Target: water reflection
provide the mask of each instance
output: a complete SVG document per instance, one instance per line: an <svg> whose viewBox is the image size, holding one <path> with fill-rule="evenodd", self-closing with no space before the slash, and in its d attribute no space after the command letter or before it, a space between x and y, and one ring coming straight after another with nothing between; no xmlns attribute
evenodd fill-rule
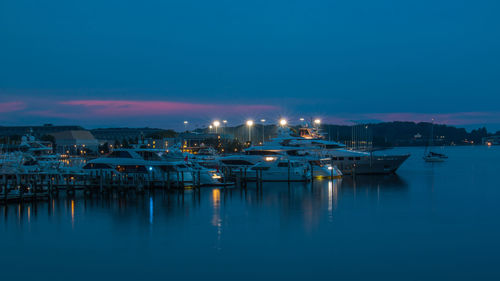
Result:
<svg viewBox="0 0 500 281"><path fill-rule="evenodd" d="M334 222L335 212L343 207L342 202L376 197L378 202L384 195L397 196L405 195L409 185L401 178L396 175L388 176L359 176L355 178L347 177L341 179L289 184L285 183L268 183L260 188L251 184L244 188L204 188L200 190L174 191L153 190L142 193L129 192L124 194L95 194L88 196L78 193L73 196L60 195L51 199L47 202L28 203L13 205L1 206L5 222L10 217L15 216L19 224L29 224L36 223L40 216L33 216L38 208L47 209L47 217L56 217L58 221L64 221L65 216L69 219L72 230L78 222L78 217L87 212L92 216L102 216L109 217L117 226L134 223L138 225L169 224L178 224L190 219L198 219L211 213L210 224L216 228L217 240L220 244L223 228L222 211L227 212L225 205L238 206L237 212L244 211L251 215L257 215L263 213L270 213L278 209L280 223L285 228L298 223L302 224L305 229L312 229L319 224L325 218L330 223ZM23 212L27 213L27 221L23 222ZM7 211L14 208L18 209L15 213Z"/></svg>

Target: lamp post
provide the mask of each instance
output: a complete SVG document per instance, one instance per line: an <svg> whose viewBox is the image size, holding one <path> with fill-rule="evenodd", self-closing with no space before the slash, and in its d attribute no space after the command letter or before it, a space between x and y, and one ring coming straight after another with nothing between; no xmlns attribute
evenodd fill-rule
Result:
<svg viewBox="0 0 500 281"><path fill-rule="evenodd" d="M280 125L280 126L285 127L287 124L287 120L283 118L279 121Z"/></svg>
<svg viewBox="0 0 500 281"><path fill-rule="evenodd" d="M220 127L220 122L216 120L216 121L213 122L213 126L215 127L215 132L217 135L218 129L219 125Z"/></svg>
<svg viewBox="0 0 500 281"><path fill-rule="evenodd" d="M187 131L187 127L189 122L187 121L182 122L184 123L185 131Z"/></svg>
<svg viewBox="0 0 500 281"><path fill-rule="evenodd" d="M252 121L254 120L248 120L246 123L246 124L248 127L248 134L249 138L248 141L251 142L251 127L252 127L254 122Z"/></svg>
<svg viewBox="0 0 500 281"><path fill-rule="evenodd" d="M211 125L209 125L209 133L212 133L213 126Z"/></svg>
<svg viewBox="0 0 500 281"><path fill-rule="evenodd" d="M315 126L318 126L319 127L321 123L321 120L319 119L315 119L314 122Z"/></svg>
<svg viewBox="0 0 500 281"><path fill-rule="evenodd" d="M223 130L222 134L224 135L226 133L227 121L228 120L224 120L222 121L223 123L223 129L221 130Z"/></svg>
<svg viewBox="0 0 500 281"><path fill-rule="evenodd" d="M264 123L267 121L264 119L259 120L261 121L262 125L262 145L264 144L265 138L265 127Z"/></svg>

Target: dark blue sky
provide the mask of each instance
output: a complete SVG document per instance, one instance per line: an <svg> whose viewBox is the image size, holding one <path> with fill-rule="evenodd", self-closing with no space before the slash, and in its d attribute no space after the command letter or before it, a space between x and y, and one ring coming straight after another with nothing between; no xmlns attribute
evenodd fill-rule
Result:
<svg viewBox="0 0 500 281"><path fill-rule="evenodd" d="M45 1L3 0L0 5L0 120L3 124L54 123L77 123L88 126L120 125L175 127L180 120L191 119L207 124L214 119L233 119L235 124L247 118L317 116L331 121L412 119L417 121L428 120L433 117L442 122L467 126L486 125L492 129L500 129L500 16L500 1L423 0L417 1L360 0L330 1L84 1L55 0ZM148 112L149 102L163 105ZM174 110L181 103L183 110Z"/></svg>

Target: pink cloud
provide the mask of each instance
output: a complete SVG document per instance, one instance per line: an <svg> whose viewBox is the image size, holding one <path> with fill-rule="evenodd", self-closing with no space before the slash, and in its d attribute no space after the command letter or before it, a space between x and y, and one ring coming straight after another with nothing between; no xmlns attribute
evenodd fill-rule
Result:
<svg viewBox="0 0 500 281"><path fill-rule="evenodd" d="M27 107L26 106L25 103L21 102L0 102L0 113L4 113L18 111L23 109Z"/></svg>
<svg viewBox="0 0 500 281"><path fill-rule="evenodd" d="M85 117L114 116L120 117L127 116L153 116L157 115L161 116L172 115L195 114L212 114L221 112L230 114L239 113L270 111L280 109L276 106L266 105L235 105L186 103L180 102L158 101L117 100L72 100L68 101L59 102L59 106L53 109L30 111L31 114L50 117L70 118Z"/></svg>

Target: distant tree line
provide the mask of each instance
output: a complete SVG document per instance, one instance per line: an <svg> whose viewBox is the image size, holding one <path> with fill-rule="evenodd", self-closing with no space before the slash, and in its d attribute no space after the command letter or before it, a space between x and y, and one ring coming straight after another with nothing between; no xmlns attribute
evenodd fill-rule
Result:
<svg viewBox="0 0 500 281"><path fill-rule="evenodd" d="M481 144L482 138L494 135L500 135L500 130L494 133L488 132L485 127L476 129L468 132L463 128L439 124L433 124L426 122L387 122L381 123L359 124L354 126L321 124L320 130L328 140L348 144L354 140L370 142L374 147L408 146L422 146L428 143L433 130L433 142L437 145L460 145ZM243 125L232 127L218 128L218 135L231 135L231 138L208 138L203 142L208 146L212 146L220 151L229 152L239 151L249 145L248 141L250 137L253 144L259 144L263 140L267 141L272 137L276 136L278 127L274 125L255 124L251 129L250 135L247 126ZM108 153L111 144L115 147L129 148L138 143L141 137L131 137L114 140L114 143L105 143L99 147L99 153ZM179 134L172 130L160 130L143 136L145 138L154 139L175 138ZM21 135L0 136L0 144L18 145L21 141ZM50 135L44 135L39 138L44 141L50 141L55 148L55 138ZM215 133L215 131L205 128L194 131L201 133ZM291 127L293 132L297 133L299 126Z"/></svg>

